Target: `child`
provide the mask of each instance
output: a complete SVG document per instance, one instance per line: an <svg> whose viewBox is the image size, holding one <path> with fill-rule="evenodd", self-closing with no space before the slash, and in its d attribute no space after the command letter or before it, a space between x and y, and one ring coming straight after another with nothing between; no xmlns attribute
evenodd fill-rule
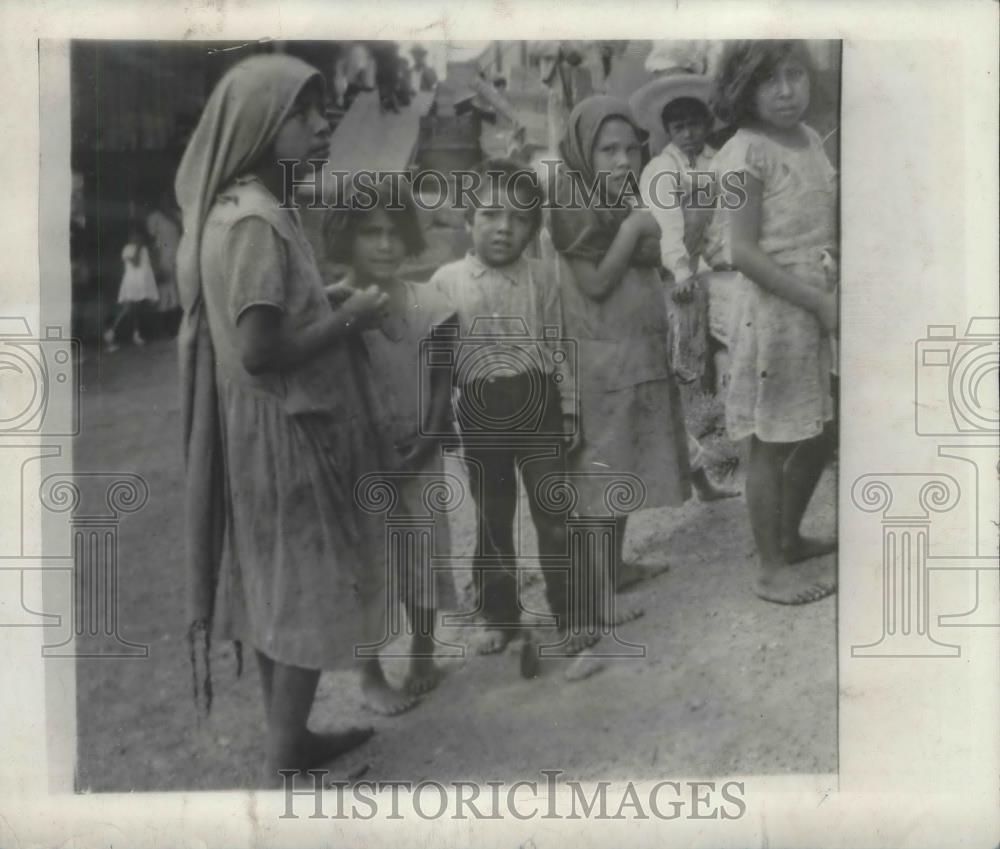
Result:
<svg viewBox="0 0 1000 849"><path fill-rule="evenodd" d="M615 200L637 181L645 160L645 135L626 103L606 95L587 98L573 110L560 148L564 165L557 177L550 223L568 337L578 340L582 447L570 460L582 487L580 512L586 515L606 515L603 492L606 481L594 470L632 474L641 479L645 490L644 507L678 506L690 496L689 463L680 396L668 363L666 314L659 271L659 228L649 211L631 206L616 206ZM597 574L612 574L622 587L622 551L628 514L616 514L616 546ZM573 181L583 193L599 186L598 203L571 206ZM641 614L641 608L619 604L613 618L617 623Z"/></svg>
<svg viewBox="0 0 1000 849"><path fill-rule="evenodd" d="M322 78L314 68L287 55L252 56L229 69L210 97L179 168L176 185L185 227L178 255L178 283L185 314L180 336L187 476L188 555L191 584L192 639L202 632L207 646L216 592L223 636L251 643L257 655L267 721L264 782L280 785L279 769L303 769L325 762L369 739L370 727L321 736L306 728L320 670L353 661L351 648L359 642L358 599L367 579L361 564L372 560L374 532L362 526L352 501L355 480L380 464L369 443L371 416L363 400L357 332L377 324L387 299L373 287L344 293L336 310L330 305L295 208L282 208L283 176L279 160L322 158L330 131L322 112Z"/></svg>
<svg viewBox="0 0 1000 849"><path fill-rule="evenodd" d="M387 311L380 326L363 333L369 359L373 395L382 400L378 430L385 443L386 471L398 473L392 478L399 501L394 513L416 517L427 514L422 498L429 484L443 476L441 445L428 434L441 434L448 423L451 387L440 370L430 370L427 384L430 397L421 397L422 340L429 338L433 328L453 318L453 312L434 286L402 280L397 273L405 257L420 254L426 248L415 204L405 184L399 185L398 197L392 198L387 182L378 186L378 202L372 209L352 209L332 215L327 222L328 259L351 266L343 285L353 290L374 286L387 297ZM379 713L393 716L414 706L419 695L435 687L440 673L434 662L436 609L455 606L453 583L447 572L436 571L432 587L427 562L408 562L394 581L404 589L403 598L413 635L410 666L403 693L389 687L378 657L367 658L362 665L362 687L368 707ZM434 511L434 551L449 551L449 530L446 513ZM384 555L375 568L385 568L388 561Z"/></svg>
<svg viewBox="0 0 1000 849"><path fill-rule="evenodd" d="M722 213L722 240L731 263L746 279L733 330L727 424L731 439L751 438L746 498L758 553L757 595L770 601L794 605L815 601L835 591L833 567L824 561L815 568L793 567L793 563L836 550L836 542L803 539L799 525L830 453L831 443L823 434L834 416L831 392L831 349L829 335L837 331L837 295L826 279L821 252L836 245L836 178L816 132L801 121L810 98L810 62L804 41L757 41L734 43L727 49L717 77L715 107L720 117L740 128L717 156L716 169L745 175L746 202L741 208Z"/></svg>
<svg viewBox="0 0 1000 849"><path fill-rule="evenodd" d="M477 552L473 562L485 627L477 636L476 649L483 654L500 652L519 630L520 612L514 532L518 473L524 484L537 536L547 600L569 652L583 649L588 635L569 634L566 513L543 500L539 489L544 480L550 485L564 474L567 452L573 449L576 411L570 360L555 349L544 328L561 328L556 286L542 263L522 256L540 226L542 196L536 173L510 160L489 160L483 167L484 188L465 213L473 250L464 258L439 268L432 279L455 309L462 347L454 371L458 394L456 411L478 516ZM508 335L526 334L536 342L503 342ZM523 429L515 424L532 415L534 424Z"/></svg>
<svg viewBox="0 0 1000 849"><path fill-rule="evenodd" d="M160 194L156 208L151 211L146 220L146 227L151 237L154 248L154 270L158 291L158 299L159 329L166 335L172 337L176 335L176 327L180 314L176 277L176 255L181 233L180 215L171 190L165 190Z"/></svg>
<svg viewBox="0 0 1000 849"><path fill-rule="evenodd" d="M649 161L640 178L640 190L644 201L659 226L661 262L672 278L668 316L674 329L672 350L675 373L679 372L686 341L702 361L707 357L707 331L703 318L706 307L703 294L698 287L696 274L708 270L702 258L707 229L712 217L711 203L716 192L707 175L714 174L714 151L706 142L715 121L707 103L712 81L700 74L675 73L658 78L635 94L633 100L655 112L669 141L660 154ZM736 496L736 492L719 488L709 479L704 464L704 451L696 439L689 434L688 440L693 488L701 501L712 501ZM700 181L698 189L701 196L692 203L696 179ZM699 339L684 339L687 328Z"/></svg>
<svg viewBox="0 0 1000 849"><path fill-rule="evenodd" d="M142 226L133 222L129 230L129 239L122 252L124 271L119 290L118 298L119 312L113 323L104 333L105 348L109 353L118 350L116 340L117 332L126 321L131 329L131 337L134 345L142 347L145 343L140 331L138 322L139 312L143 305L155 303L159 297L148 246L149 238Z"/></svg>

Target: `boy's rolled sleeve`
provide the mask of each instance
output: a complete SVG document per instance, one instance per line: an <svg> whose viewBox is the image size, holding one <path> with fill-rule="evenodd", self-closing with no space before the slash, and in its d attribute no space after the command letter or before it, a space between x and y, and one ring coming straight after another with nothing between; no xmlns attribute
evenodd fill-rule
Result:
<svg viewBox="0 0 1000 849"><path fill-rule="evenodd" d="M682 186L679 174L667 168L665 163L657 158L651 161L643 171L640 180L640 196L661 230L660 243L661 263L678 282L692 276L691 259L684 242L685 224L681 200Z"/></svg>

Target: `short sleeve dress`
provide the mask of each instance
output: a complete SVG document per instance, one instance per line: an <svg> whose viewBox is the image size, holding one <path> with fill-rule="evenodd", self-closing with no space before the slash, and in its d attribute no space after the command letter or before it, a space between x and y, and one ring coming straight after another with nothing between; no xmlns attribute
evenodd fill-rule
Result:
<svg viewBox="0 0 1000 849"><path fill-rule="evenodd" d="M265 305L277 308L287 329L303 328L331 311L313 256L294 210L285 210L258 180L239 179L219 194L204 224L201 259L204 301L215 354L225 469L227 522L220 577L217 622L222 637L244 641L275 661L316 670L351 664L356 645L377 640L377 618L368 617L385 592L374 563L379 528L355 507L353 492L359 478L381 465L376 443L370 437L370 400L366 395L364 345L360 338L348 339L298 366L251 376L241 363L236 324L248 307Z"/></svg>
<svg viewBox="0 0 1000 849"><path fill-rule="evenodd" d="M798 442L818 435L833 416L831 388L832 353L830 340L813 314L763 289L744 277L732 322L730 379L726 405L727 431L733 440L754 435L763 442ZM764 183L759 245L777 264L803 282L825 290L829 285L822 263L823 251L837 246L837 194L835 174L816 131L803 125L807 143L799 148L790 148L757 131L741 128L717 155L718 172L746 172ZM720 234L725 260L731 262L730 213L720 212Z"/></svg>

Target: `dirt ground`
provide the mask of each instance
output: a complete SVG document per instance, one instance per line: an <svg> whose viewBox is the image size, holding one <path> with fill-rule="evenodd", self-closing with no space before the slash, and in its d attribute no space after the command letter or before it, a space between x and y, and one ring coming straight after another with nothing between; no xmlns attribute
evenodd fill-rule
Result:
<svg viewBox="0 0 1000 849"><path fill-rule="evenodd" d="M668 559L671 569L635 588L646 616L619 628L622 639L645 647L644 658L609 660L599 674L578 683L564 681L560 660L546 660L539 679L521 678L517 654L443 659L447 677L414 711L395 718L374 717L362 706L356 672L327 673L322 677L311 723L318 731L367 722L378 730L368 745L329 765L331 777L376 780L513 780L537 775L539 769L562 769L566 778L635 780L735 774L826 773L837 769L835 599L795 608L759 601L750 591L753 544L742 498L705 505L693 500L680 509L641 511L630 522L625 555L650 565ZM212 651L216 699L209 719L197 721L185 632L179 407L174 343L160 341L107 356L89 350L83 367L82 434L74 448L77 471L130 471L144 476L151 490L148 505L122 521L120 540L120 633L128 640L151 646L147 660L80 660L78 668L79 789L89 791L229 789L254 786L262 754L264 726L256 669L251 658L238 679L232 647L217 644ZM828 469L807 516L807 531L830 534L835 528L835 477ZM452 524L456 552L469 550L474 529L472 512L462 507ZM706 432L705 410L692 409L700 433ZM401 667L393 660L389 677L398 677ZM723 455L725 443L709 437Z"/></svg>

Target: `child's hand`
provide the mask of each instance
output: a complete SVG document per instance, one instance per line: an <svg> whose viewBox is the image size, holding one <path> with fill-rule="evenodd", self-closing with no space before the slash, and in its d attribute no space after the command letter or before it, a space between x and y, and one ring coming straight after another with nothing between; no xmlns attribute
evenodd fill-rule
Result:
<svg viewBox="0 0 1000 849"><path fill-rule="evenodd" d="M693 299L696 282L694 275L675 282L671 295L672 299L678 303L688 303Z"/></svg>
<svg viewBox="0 0 1000 849"><path fill-rule="evenodd" d="M576 415L569 413L565 413L562 417L562 428L564 441L567 455L571 454L578 450L581 444L581 438Z"/></svg>
<svg viewBox="0 0 1000 849"><path fill-rule="evenodd" d="M817 316L824 331L830 334L837 334L839 327L838 314L837 291L824 293L821 297L820 306Z"/></svg>
<svg viewBox="0 0 1000 849"><path fill-rule="evenodd" d="M381 325L389 299L387 294L380 291L378 287L373 285L361 290L352 290L350 294L341 304L339 310L343 315L347 325L353 329L364 330L375 328Z"/></svg>
<svg viewBox="0 0 1000 849"><path fill-rule="evenodd" d="M339 281L338 283L330 284L324 287L324 291L331 306L335 309L339 308L341 304L349 298L352 293L356 291L353 287Z"/></svg>

